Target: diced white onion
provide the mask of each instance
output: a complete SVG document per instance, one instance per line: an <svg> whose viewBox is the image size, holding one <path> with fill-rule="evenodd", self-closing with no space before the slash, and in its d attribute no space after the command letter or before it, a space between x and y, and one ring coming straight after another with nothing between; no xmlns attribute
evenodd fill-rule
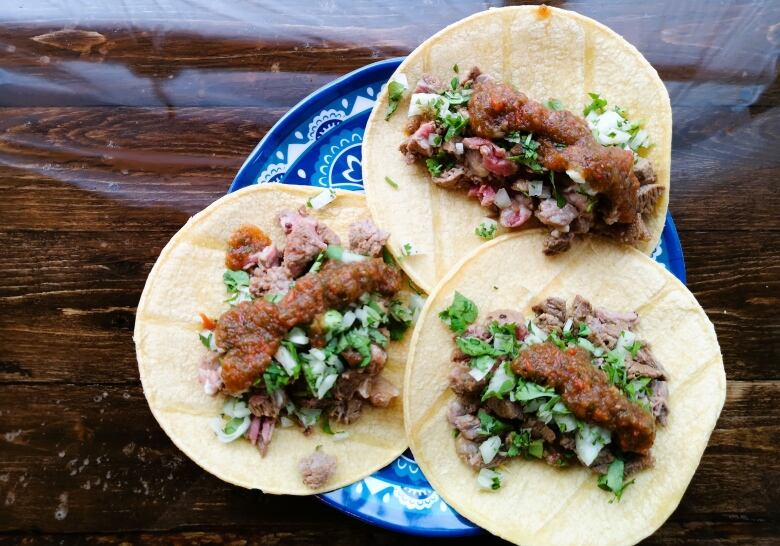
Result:
<svg viewBox="0 0 780 546"><path fill-rule="evenodd" d="M480 444L479 449L484 463L487 464L491 463L495 457L501 445L501 440L499 436L492 436Z"/></svg>
<svg viewBox="0 0 780 546"><path fill-rule="evenodd" d="M210 421L210 425L221 443L230 443L243 435L248 429L250 425L251 419L247 416L231 435L224 432L224 424L222 418L218 417L215 418Z"/></svg>
<svg viewBox="0 0 780 546"><path fill-rule="evenodd" d="M292 427L294 423L289 417L285 416L281 416L280 419L280 427L283 428L287 428Z"/></svg>
<svg viewBox="0 0 780 546"><path fill-rule="evenodd" d="M576 418L570 414L554 414L553 418L561 432L571 432L577 428Z"/></svg>
<svg viewBox="0 0 780 546"><path fill-rule="evenodd" d="M636 334L630 331L622 331L619 336L616 344L616 348L620 349L624 349L631 346L635 342L636 338Z"/></svg>
<svg viewBox="0 0 780 546"><path fill-rule="evenodd" d="M600 356L603 354L603 350L594 346L592 342L585 338L578 338L575 343L580 347L588 351L595 356Z"/></svg>
<svg viewBox="0 0 780 546"><path fill-rule="evenodd" d="M345 263L351 263L363 261L367 259L367 257L363 255L353 252L347 250L343 250L340 260Z"/></svg>
<svg viewBox="0 0 780 546"><path fill-rule="evenodd" d="M480 470L477 479L478 485L483 489L490 491L494 490L493 486L493 482L497 479L500 487L503 477L501 473L488 468L484 468Z"/></svg>
<svg viewBox="0 0 780 546"><path fill-rule="evenodd" d="M342 441L346 440L349 436L349 432L345 431L340 431L335 433L334 432L333 437L334 441Z"/></svg>
<svg viewBox="0 0 780 546"><path fill-rule="evenodd" d="M292 377L298 364L297 362L291 353L284 345L280 345L274 356L274 358L285 370L288 376Z"/></svg>
<svg viewBox="0 0 780 546"><path fill-rule="evenodd" d="M529 345L541 343L545 342L548 336L541 330L539 329L533 321L529 321L528 327L529 333L522 342Z"/></svg>
<svg viewBox="0 0 780 546"><path fill-rule="evenodd" d="M544 186L543 181L540 180L528 181L528 195L533 197L534 196L541 196Z"/></svg>
<svg viewBox="0 0 780 546"><path fill-rule="evenodd" d="M456 154L458 155L462 155L464 152L464 146L462 142L456 142L455 145Z"/></svg>
<svg viewBox="0 0 780 546"><path fill-rule="evenodd" d="M247 416L251 413L246 403L241 399L230 397L223 406L223 414L233 417L239 418Z"/></svg>
<svg viewBox="0 0 780 546"><path fill-rule="evenodd" d="M407 76L403 73L398 73L393 75L393 76L390 80L391 82L394 81L400 84L405 88L403 89L408 89L408 81Z"/></svg>
<svg viewBox="0 0 780 546"><path fill-rule="evenodd" d="M318 210L324 207L336 199L337 195L334 189L326 189L312 198L308 201L308 205L314 210Z"/></svg>
<svg viewBox="0 0 780 546"><path fill-rule="evenodd" d="M322 376L321 380L318 380L319 385L317 387L317 391L316 395L318 399L322 399L332 387L335 383L338 378L338 374L331 374Z"/></svg>
<svg viewBox="0 0 780 546"><path fill-rule="evenodd" d="M342 321L341 329L346 330L350 328L357 318L355 312L350 310L344 313Z"/></svg>
<svg viewBox="0 0 780 546"><path fill-rule="evenodd" d="M309 343L309 339L306 335L304 331L299 327L293 327L289 332L285 338L296 345L306 345Z"/></svg>
<svg viewBox="0 0 780 546"><path fill-rule="evenodd" d="M296 414L300 420L303 426L307 428L313 426L317 421L322 411L321 409L311 408L302 408L296 411Z"/></svg>
<svg viewBox="0 0 780 546"><path fill-rule="evenodd" d="M580 184L585 184L587 183L583 176L582 176L580 172L573 169L569 169L565 172L573 182Z"/></svg>
<svg viewBox="0 0 780 546"><path fill-rule="evenodd" d="M443 103L440 110L441 113L446 113L449 108L449 102L440 95L433 93L415 93L411 96L408 113L408 117L412 117L418 115L428 112L436 113L435 108L436 101L441 101Z"/></svg>
<svg viewBox="0 0 780 546"><path fill-rule="evenodd" d="M569 333L573 324L573 322L572 318L568 318L563 327L563 333Z"/></svg>
<svg viewBox="0 0 780 546"><path fill-rule="evenodd" d="M575 450L580 461L586 466L590 466L596 458L603 447L611 442L611 432L599 426L585 423L577 432L576 437L576 446Z"/></svg>
<svg viewBox="0 0 780 546"><path fill-rule="evenodd" d="M641 128L634 136L629 143L630 148L635 151L642 147L646 147L649 143L649 137L648 132Z"/></svg>
<svg viewBox="0 0 780 546"><path fill-rule="evenodd" d="M507 192L505 188L500 188L496 193L494 202L498 208L504 209L510 207L512 202L510 197Z"/></svg>
<svg viewBox="0 0 780 546"><path fill-rule="evenodd" d="M316 348L312 348L308 351L308 355L312 358L311 359L320 361L324 362L326 358L326 354L320 349Z"/></svg>
<svg viewBox="0 0 780 546"><path fill-rule="evenodd" d="M475 379L476 381L480 381L486 377L490 370L489 369L481 370L475 367L469 370L469 375Z"/></svg>

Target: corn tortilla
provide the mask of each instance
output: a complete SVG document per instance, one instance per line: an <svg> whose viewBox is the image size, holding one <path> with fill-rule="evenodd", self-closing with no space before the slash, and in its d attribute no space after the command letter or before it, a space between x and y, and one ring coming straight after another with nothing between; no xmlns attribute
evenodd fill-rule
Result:
<svg viewBox="0 0 780 546"><path fill-rule="evenodd" d="M656 247L661 235L668 205L671 156L672 116L668 93L656 71L634 47L606 26L574 12L545 6L521 6L487 10L458 21L428 39L415 49L397 69L396 74L405 74L412 89L423 74L430 73L446 82L454 75L452 67L458 63L461 74L477 65L484 72L506 81L536 100L560 99L567 108L579 115L590 101L587 92L598 92L612 104L625 108L631 120L642 120L653 144L646 155L655 169L658 183L667 189L646 221L651 237L639 249L648 254ZM407 91L390 120L385 122L388 98L386 88L380 95L368 122L363 143L364 184L370 209L378 225L391 232L390 249L398 254L403 242L411 242L423 253L403 260L402 267L417 285L427 291L463 256L484 242L473 233L487 211L462 191L442 189L431 183L425 166L406 164L398 148L403 140L411 92ZM397 189L385 182L386 175L397 183Z"/></svg>
<svg viewBox="0 0 780 546"><path fill-rule="evenodd" d="M525 546L548 545L620 545L637 543L660 527L677 506L698 465L725 400L726 379L720 350L713 326L692 294L669 272L641 252L594 237L551 259L537 251L545 235L537 229L498 237L470 254L448 273L428 299L415 329L405 377L404 404L406 429L411 448L423 472L439 494L463 516L502 538ZM533 316L531 306L552 295L572 300L577 293L595 305L617 311L635 310L640 316L635 333L648 344L669 375L669 417L667 425L659 427L652 451L654 466L635 475L636 482L625 490L621 500L609 504L610 494L597 487L595 474L582 467L555 469L540 461L510 460L504 467L504 485L494 493L479 489L475 472L456 456L452 428L446 417L448 402L454 398L446 380L451 367L452 333L437 315L450 304L455 291L476 302L481 318L496 308L519 309L527 319Z"/></svg>
<svg viewBox="0 0 780 546"><path fill-rule="evenodd" d="M223 197L189 220L164 248L149 276L137 310L134 337L142 385L151 410L161 427L182 451L205 470L225 481L242 487L260 489L266 493L304 495L335 489L362 479L395 459L406 447L400 397L388 408L381 409L366 405L360 418L353 425L332 428L350 432L346 440L336 441L317 427L306 437L298 427L276 428L266 456L262 458L256 447L241 439L225 444L219 442L209 425L210 420L221 413L226 397L206 395L198 380L198 367L207 351L197 337L202 327L198 312L215 318L227 309L225 287L222 280L227 241L231 233L242 223L255 223L278 245L283 245L284 235L275 216L284 209L297 209L323 189L275 184L248 187ZM355 193L338 191L336 200L322 209L309 212L312 216L325 222L346 242L350 223L369 217L364 197ZM311 490L303 484L297 466L299 460L312 453L317 445L337 459L336 473L321 490ZM401 388L410 331L401 342L392 342L388 349L388 361L381 375Z"/></svg>

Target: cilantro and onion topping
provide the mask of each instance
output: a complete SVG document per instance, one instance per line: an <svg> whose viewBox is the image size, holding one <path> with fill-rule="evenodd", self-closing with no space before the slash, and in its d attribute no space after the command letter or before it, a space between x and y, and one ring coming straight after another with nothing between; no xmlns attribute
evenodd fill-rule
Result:
<svg viewBox="0 0 780 546"><path fill-rule="evenodd" d="M569 355L587 355L591 365L601 370L605 383L615 387L642 412L654 412L659 401L656 383L663 382L662 370L630 327L637 317L629 313L620 314L593 308L578 296L573 307L566 308L566 301L550 298L533 307L537 317L526 321L519 312L504 310L493 311L484 321L477 321L479 311L475 303L459 292L455 292L450 306L439 313L440 320L453 332L457 351L453 357L455 369L450 375L450 386L458 397L448 412L461 460L480 471L477 481L482 489L493 491L503 484L499 468L512 458L541 459L555 466L567 466L576 462L599 474L598 485L619 500L628 484L628 475L650 464L649 456L623 451L612 430L577 417L554 387L527 379L514 372L527 369L513 367L531 347L540 346ZM641 375L642 370L653 376Z"/></svg>

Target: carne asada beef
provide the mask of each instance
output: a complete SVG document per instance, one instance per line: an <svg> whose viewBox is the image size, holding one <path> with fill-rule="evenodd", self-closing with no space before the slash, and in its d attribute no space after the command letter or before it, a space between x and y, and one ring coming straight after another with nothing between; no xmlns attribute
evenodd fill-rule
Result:
<svg viewBox="0 0 780 546"><path fill-rule="evenodd" d="M488 313L483 321L471 323L457 337L448 384L456 396L448 405L447 420L456 431L455 450L464 463L475 469L493 467L511 457L539 458L552 465L565 466L577 461L598 474L605 474L618 458L624 465L624 476L629 476L652 464L650 453L657 427L665 424L668 414L668 376L646 345L633 332L640 318L634 311L620 312L593 306L579 295L569 304L562 298L549 297L532 306L535 316L528 323L518 311L501 309ZM484 355L490 355L488 367Z"/></svg>
<svg viewBox="0 0 780 546"><path fill-rule="evenodd" d="M298 466L304 484L308 487L314 490L322 488L331 478L335 472L337 464L335 457L327 454L320 450L316 450L310 455L300 460Z"/></svg>
<svg viewBox="0 0 780 546"><path fill-rule="evenodd" d="M221 417L211 424L222 442L232 441L243 435L264 456L277 426L299 425L307 435L320 418L325 430L329 419L347 425L358 419L365 403L378 408L388 407L401 394L397 387L380 375L388 360L386 349L391 340L412 324L418 307L410 294L399 294L402 276L396 266L384 263L380 256L388 235L368 220L354 222L349 228L350 253L340 247L338 234L303 210L282 212L278 217L287 237L282 251L257 227L245 223L230 237L226 264L235 268L222 275L233 307L214 320L201 314L203 329L199 338L209 349L197 374L206 394L213 396L219 393L229 395ZM306 483L324 483L333 469L318 456L301 464Z"/></svg>
<svg viewBox="0 0 780 546"><path fill-rule="evenodd" d="M354 223L350 226L349 235L349 242L350 250L363 255L373 257L377 257L381 256L382 250L390 234L380 229L370 220L363 220Z"/></svg>
<svg viewBox="0 0 780 546"><path fill-rule="evenodd" d="M641 215L652 214L665 189L659 185L651 163L638 153L652 144L640 124L628 122L626 112L617 106L606 108L606 102L597 95L581 116L548 104L543 104L484 74L474 67L462 78L447 85L431 75L424 75L413 92L406 137L399 147L407 162L424 164L428 169L433 184L475 197L504 228L512 229L541 224L551 228L543 249L547 255L567 251L577 235L594 232L634 245L651 237Z"/></svg>

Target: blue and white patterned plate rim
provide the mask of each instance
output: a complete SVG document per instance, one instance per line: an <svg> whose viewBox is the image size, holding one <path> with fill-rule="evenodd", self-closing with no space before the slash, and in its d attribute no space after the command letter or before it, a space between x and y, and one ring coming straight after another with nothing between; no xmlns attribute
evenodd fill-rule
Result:
<svg viewBox="0 0 780 546"><path fill-rule="evenodd" d="M362 171L360 147L364 127L374 100L380 89L404 58L394 58L367 65L335 80L307 96L283 116L271 129L250 154L236 175L229 192L254 184L274 181L358 189L362 187ZM341 489L320 495L324 502L356 518L381 527L408 534L451 537L477 534L483 531L454 512L429 485L408 451L373 475ZM685 283L686 279L683 255L678 235L671 217L668 213L662 239L652 256ZM334 183L329 176L342 155L350 168L342 172L342 176L350 173L360 177ZM315 179L318 172L324 175Z"/></svg>

